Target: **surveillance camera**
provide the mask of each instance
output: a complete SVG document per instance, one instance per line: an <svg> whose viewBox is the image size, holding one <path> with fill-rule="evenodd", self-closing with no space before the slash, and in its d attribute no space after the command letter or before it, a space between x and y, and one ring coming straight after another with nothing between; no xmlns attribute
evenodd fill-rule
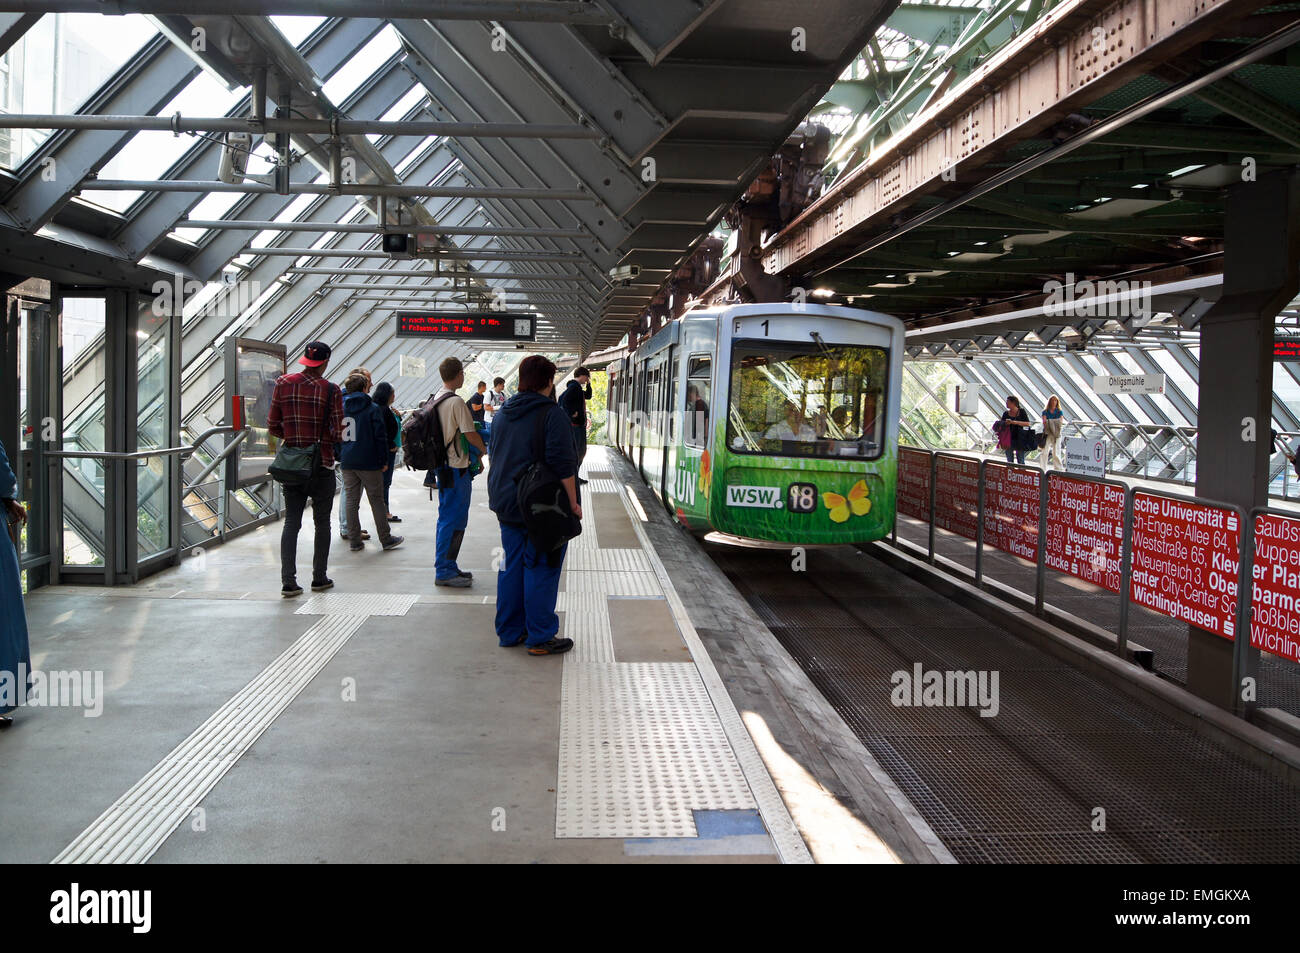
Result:
<svg viewBox="0 0 1300 953"><path fill-rule="evenodd" d="M629 287L635 279L639 277L641 269L639 265L634 264L613 268L608 273L610 283L622 287Z"/></svg>

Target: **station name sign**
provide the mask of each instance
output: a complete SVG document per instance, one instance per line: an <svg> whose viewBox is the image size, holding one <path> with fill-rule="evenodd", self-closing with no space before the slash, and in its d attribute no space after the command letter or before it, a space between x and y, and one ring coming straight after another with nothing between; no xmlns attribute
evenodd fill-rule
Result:
<svg viewBox="0 0 1300 953"><path fill-rule="evenodd" d="M397 311L395 337L402 338L448 338L505 341L533 341L535 337L535 320L533 315L491 311L467 312Z"/></svg>
<svg viewBox="0 0 1300 953"><path fill-rule="evenodd" d="M1133 375L1096 375L1092 383L1094 392L1100 394L1164 394L1166 378L1164 374L1137 374Z"/></svg>

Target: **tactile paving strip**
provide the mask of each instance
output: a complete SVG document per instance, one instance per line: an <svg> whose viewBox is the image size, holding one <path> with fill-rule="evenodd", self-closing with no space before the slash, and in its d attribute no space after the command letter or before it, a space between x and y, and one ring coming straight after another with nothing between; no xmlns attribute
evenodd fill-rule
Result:
<svg viewBox="0 0 1300 953"><path fill-rule="evenodd" d="M619 487L616 481L612 479L591 479L583 488L583 493L590 493L615 494L619 492Z"/></svg>
<svg viewBox="0 0 1300 953"><path fill-rule="evenodd" d="M195 808L229 770L367 619L363 615L331 615L317 622L174 749L65 848L52 863L140 863L146 861Z"/></svg>
<svg viewBox="0 0 1300 953"><path fill-rule="evenodd" d="M662 596L662 590L654 573L650 572L609 572L597 570L570 570L565 577L566 591L577 592L595 592L613 596L638 596L649 597Z"/></svg>
<svg viewBox="0 0 1300 953"><path fill-rule="evenodd" d="M562 637L574 639L574 646L566 660L566 667L569 660L580 662L614 663L614 656L611 626L607 597L601 593L587 592L560 592L557 601L557 610L564 613Z"/></svg>
<svg viewBox="0 0 1300 953"><path fill-rule="evenodd" d="M641 550L627 549L607 549L593 548L576 551L572 557L566 560L566 564L571 570L584 571L597 570L611 572L640 572L653 573L653 568L647 556Z"/></svg>
<svg viewBox="0 0 1300 953"><path fill-rule="evenodd" d="M556 837L569 838L600 837L696 837L692 810L751 810L756 804L695 665L691 663L566 664L563 675Z"/></svg>
<svg viewBox="0 0 1300 953"><path fill-rule="evenodd" d="M327 593L314 594L294 614L310 615L397 616L406 615L411 606L417 602L419 596L415 594Z"/></svg>

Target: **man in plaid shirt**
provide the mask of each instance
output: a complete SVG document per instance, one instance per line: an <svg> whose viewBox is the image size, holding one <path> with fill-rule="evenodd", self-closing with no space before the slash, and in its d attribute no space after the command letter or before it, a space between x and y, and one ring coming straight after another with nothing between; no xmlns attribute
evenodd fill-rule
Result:
<svg viewBox="0 0 1300 953"><path fill-rule="evenodd" d="M321 466L305 486L283 486L286 510L281 542L283 597L298 596L303 591L296 581L296 555L298 538L307 501L311 500L315 527L312 586L314 592L333 588L327 573L335 479L333 472L336 446L341 440L343 412L341 390L323 377L330 357L330 348L322 342L310 342L299 362L305 370L280 377L274 386L268 420L270 434L282 439L287 446L301 447L321 443Z"/></svg>

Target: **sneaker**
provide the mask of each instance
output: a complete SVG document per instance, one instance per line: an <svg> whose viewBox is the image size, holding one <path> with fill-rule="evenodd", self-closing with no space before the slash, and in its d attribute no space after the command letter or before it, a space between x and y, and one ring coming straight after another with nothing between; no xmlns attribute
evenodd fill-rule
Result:
<svg viewBox="0 0 1300 953"><path fill-rule="evenodd" d="M390 536L388 541L382 545L382 549L385 551L396 548L402 544L404 540L404 536Z"/></svg>
<svg viewBox="0 0 1300 953"><path fill-rule="evenodd" d="M367 540L371 538L369 532L363 529L361 532L361 540ZM344 540L351 539L346 531L340 532L340 537Z"/></svg>
<svg viewBox="0 0 1300 953"><path fill-rule="evenodd" d="M466 571L458 571L459 578L460 577L472 580L473 576L472 572Z"/></svg>
<svg viewBox="0 0 1300 953"><path fill-rule="evenodd" d="M354 543L350 545L350 551L354 552L361 551L365 549L364 543Z"/></svg>
<svg viewBox="0 0 1300 953"><path fill-rule="evenodd" d="M282 597L286 598L290 598L298 596L302 594L303 588L295 583L295 584L282 586Z"/></svg>
<svg viewBox="0 0 1300 953"><path fill-rule="evenodd" d="M562 654L572 649L574 644L573 639L563 638L555 638L546 642L528 646L528 654L536 656L555 654Z"/></svg>
<svg viewBox="0 0 1300 953"><path fill-rule="evenodd" d="M587 485L589 481L586 479L579 477L578 476L577 481L577 485Z"/></svg>
<svg viewBox="0 0 1300 953"><path fill-rule="evenodd" d="M392 515L388 515L386 520L390 523L402 523L402 518Z"/></svg>
<svg viewBox="0 0 1300 953"><path fill-rule="evenodd" d="M312 581L311 588L313 592L322 592L333 588L334 584L332 580L327 578L320 581Z"/></svg>
<svg viewBox="0 0 1300 953"><path fill-rule="evenodd" d="M461 576L457 576L446 579L435 579L435 585L441 587L445 587L466 588L472 586L472 579Z"/></svg>

